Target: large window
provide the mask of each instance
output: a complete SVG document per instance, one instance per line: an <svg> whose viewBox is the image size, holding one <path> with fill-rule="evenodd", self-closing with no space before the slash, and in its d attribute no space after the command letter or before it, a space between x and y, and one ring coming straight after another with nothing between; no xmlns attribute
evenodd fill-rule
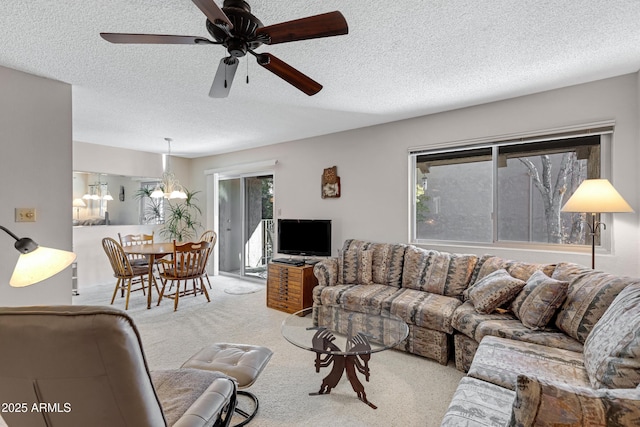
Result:
<svg viewBox="0 0 640 427"><path fill-rule="evenodd" d="M601 178L601 158L607 131L595 135L547 138L524 141L512 141L442 150L416 150L410 154L413 165L412 191L414 200L413 204L412 229L414 242L431 241L481 243L510 242L524 242L540 244L583 245L590 242L584 222L584 214L562 213L560 209L584 179Z"/></svg>

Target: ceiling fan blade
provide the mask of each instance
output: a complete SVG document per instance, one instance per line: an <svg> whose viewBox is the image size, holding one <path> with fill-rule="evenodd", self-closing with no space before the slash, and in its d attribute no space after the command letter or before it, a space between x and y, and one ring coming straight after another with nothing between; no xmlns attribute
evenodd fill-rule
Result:
<svg viewBox="0 0 640 427"><path fill-rule="evenodd" d="M322 89L322 85L312 79L271 54L266 53L256 55L258 64L275 74L300 90L310 96L314 95Z"/></svg>
<svg viewBox="0 0 640 427"><path fill-rule="evenodd" d="M230 57L226 57L221 59L212 85L209 94L210 97L215 98L224 98L228 96L235 74L239 64L239 60L236 58Z"/></svg>
<svg viewBox="0 0 640 427"><path fill-rule="evenodd" d="M273 25L262 27L256 30L256 35L267 44L274 44L302 40L308 39L343 35L348 33L348 25L342 13L337 11L327 13L285 22Z"/></svg>
<svg viewBox="0 0 640 427"><path fill-rule="evenodd" d="M121 44L217 44L205 38L193 36L165 35L143 34L110 33L109 33L100 33L100 36L108 42Z"/></svg>
<svg viewBox="0 0 640 427"><path fill-rule="evenodd" d="M229 29L233 28L233 25L227 16L217 5L213 0L192 0L195 5L202 11L211 23L215 24L224 23Z"/></svg>

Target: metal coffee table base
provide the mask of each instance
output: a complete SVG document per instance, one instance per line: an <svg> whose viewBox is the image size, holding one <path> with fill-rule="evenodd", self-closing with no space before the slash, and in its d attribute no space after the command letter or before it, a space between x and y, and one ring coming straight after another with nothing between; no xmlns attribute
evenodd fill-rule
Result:
<svg viewBox="0 0 640 427"><path fill-rule="evenodd" d="M368 340L366 336L360 333L350 339L347 344L349 351L356 354L345 355L329 354L321 352L326 350L337 351L341 350L333 343L334 337L330 332L321 327L315 334L313 340L313 346L316 351L316 358L315 363L316 373L320 372L320 368L331 366L331 370L328 375L324 378L320 390L316 393L309 393L309 395L316 395L329 394L338 383L345 371L348 379L359 400L365 403L375 410L377 406L367 400L364 386L360 381L357 375L358 372L364 375L365 381L369 382L370 372L368 365L371 356L370 352L371 348Z"/></svg>

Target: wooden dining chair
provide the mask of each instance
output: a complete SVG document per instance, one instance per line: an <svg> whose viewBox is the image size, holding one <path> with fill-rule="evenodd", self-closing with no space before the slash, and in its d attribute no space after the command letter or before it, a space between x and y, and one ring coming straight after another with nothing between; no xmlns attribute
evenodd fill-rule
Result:
<svg viewBox="0 0 640 427"><path fill-rule="evenodd" d="M201 241L207 241L210 245L209 250L207 255L207 259L205 262L205 274L204 276L207 282L210 289L212 289L208 273L206 270L206 264L208 263L209 257L217 241L217 235L215 231L211 230L206 230L208 231L203 232L199 239Z"/></svg>
<svg viewBox="0 0 640 427"><path fill-rule="evenodd" d="M178 304L180 297L202 293L206 296L208 302L210 302L210 298L202 277L206 274L206 262L210 245L208 242L190 242L179 244L174 240L174 248L172 260L162 259L157 263L160 267L160 278L162 283L162 287L159 294L158 306L163 298L170 298L174 300L174 311L177 310ZM165 295L166 285L170 282L171 284L169 290L172 290L173 284L177 285L173 293ZM193 283L190 289L186 286L189 280Z"/></svg>
<svg viewBox="0 0 640 427"><path fill-rule="evenodd" d="M102 246L110 262L114 275L117 279L110 305L113 305L118 289L123 293L126 291L125 309L127 311L131 292L145 289L145 279L148 274L148 266L136 266L132 265L122 247L115 239L107 237L102 240ZM132 289L132 285L136 285L140 285L139 287Z"/></svg>
<svg viewBox="0 0 640 427"><path fill-rule="evenodd" d="M132 234L122 235L118 233L120 244L123 247L135 245L154 244L154 231L150 234ZM144 255L130 254L128 256L130 261L132 265L137 266L148 266L148 260Z"/></svg>

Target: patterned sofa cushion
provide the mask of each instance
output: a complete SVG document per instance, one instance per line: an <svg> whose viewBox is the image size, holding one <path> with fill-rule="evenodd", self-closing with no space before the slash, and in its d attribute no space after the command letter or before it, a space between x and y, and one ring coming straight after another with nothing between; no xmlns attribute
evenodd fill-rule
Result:
<svg viewBox="0 0 640 427"><path fill-rule="evenodd" d="M556 310L562 305L566 297L569 283L565 281L560 281L550 278L543 271L539 270L533 273L522 290L511 304L511 309L517 318L521 321L524 326L534 330L543 329L549 322L555 314Z"/></svg>
<svg viewBox="0 0 640 427"><path fill-rule="evenodd" d="M494 336L529 343L535 344L582 353L583 349L582 343L568 336L557 329L533 330L526 327L518 320L487 320L479 325L476 331L476 337L479 343L486 336Z"/></svg>
<svg viewBox="0 0 640 427"><path fill-rule="evenodd" d="M485 254L477 258L476 264L472 273L469 283L470 285L476 282L478 278L481 269L486 261L494 257L494 255L489 254ZM464 292L463 291L463 296L465 296L465 300L469 298L467 297L466 297Z"/></svg>
<svg viewBox="0 0 640 427"><path fill-rule="evenodd" d="M424 249L413 246L408 246L405 251L405 257L403 266L402 281L402 287L412 289L423 290L425 283L429 278L424 270L430 270L431 259L433 255L438 253L438 251Z"/></svg>
<svg viewBox="0 0 640 427"><path fill-rule="evenodd" d="M475 283L469 290L469 298L478 312L486 314L493 312L495 309L511 301L521 290L524 286L526 282L511 276L505 269L500 269L484 277Z"/></svg>
<svg viewBox="0 0 640 427"><path fill-rule="evenodd" d="M640 382L640 285L631 285L623 289L593 328L586 340L584 346L585 365L593 388L636 388Z"/></svg>
<svg viewBox="0 0 640 427"><path fill-rule="evenodd" d="M319 299L320 305L338 305L348 310L359 312L364 312L378 314L381 312L382 303L394 294L401 291L397 288L384 285L374 284L372 285L340 285L321 288Z"/></svg>
<svg viewBox="0 0 640 427"><path fill-rule="evenodd" d="M318 280L318 284L320 287L325 286L335 286L338 282L338 262L337 258L326 258L315 264L313 272L315 276Z"/></svg>
<svg viewBox="0 0 640 427"><path fill-rule="evenodd" d="M525 375L542 379L558 381L574 386L583 387L590 387L589 381L586 370L583 364L583 354L561 349L495 337L487 336L481 341L467 375L502 386L511 390L515 390L518 375Z"/></svg>
<svg viewBox="0 0 640 427"><path fill-rule="evenodd" d="M459 299L411 289L402 289L386 298L382 303L381 309L383 313L391 313L400 317L407 323L426 328L451 334L453 331L451 324L451 320L457 307L462 304Z"/></svg>
<svg viewBox="0 0 640 427"><path fill-rule="evenodd" d="M403 272L402 287L430 292L447 296L461 297L463 292L468 286L478 258L476 255L462 254L455 254L422 249L410 245L405 252L405 259Z"/></svg>
<svg viewBox="0 0 640 427"><path fill-rule="evenodd" d="M567 297L556 318L556 326L570 336L584 343L592 329L618 294L628 285L634 283L640 283L640 279L614 275L598 271L572 263L561 263L556 268L552 278L569 282Z"/></svg>
<svg viewBox="0 0 640 427"><path fill-rule="evenodd" d="M543 345L575 352L583 352L583 344L556 329L550 328L543 330L532 330L526 327L511 313L500 313L482 314L477 312L469 300L456 309L452 321L453 328L479 343L486 336L494 336L519 341Z"/></svg>
<svg viewBox="0 0 640 427"><path fill-rule="evenodd" d="M373 283L372 280L372 267L373 251L367 250L358 250L356 249L343 252L340 252L338 262L338 283L345 284L362 284L364 285Z"/></svg>
<svg viewBox="0 0 640 427"><path fill-rule="evenodd" d="M464 377L460 381L442 421L441 427L500 426L507 426L511 417L511 410L515 397L515 392L483 381L468 377Z"/></svg>
<svg viewBox="0 0 640 427"><path fill-rule="evenodd" d="M374 283L392 286L397 288L401 287L404 256L406 245L400 244L373 243L360 240L349 239L345 241L342 250L343 252L356 249L373 251L372 270L372 277Z"/></svg>
<svg viewBox="0 0 640 427"><path fill-rule="evenodd" d="M457 308L452 318L452 327L467 336L479 342L480 340L476 338L476 332L479 326L484 322L490 320L506 321L509 320L518 320L510 313L501 313L495 312L488 314L482 314L477 312L471 301L467 301Z"/></svg>
<svg viewBox="0 0 640 427"><path fill-rule="evenodd" d="M640 418L640 390L636 389L595 390L585 387L567 385L551 380L547 380L525 376L517 377L516 397L513 406L511 425L520 427L531 426L628 426L638 425Z"/></svg>
<svg viewBox="0 0 640 427"><path fill-rule="evenodd" d="M502 269L506 269L512 276L524 281L527 281L534 272L541 269L546 275L551 277L555 269L555 264L539 264L516 261L493 256L487 259L483 262L476 278L476 281L481 279L494 271Z"/></svg>

